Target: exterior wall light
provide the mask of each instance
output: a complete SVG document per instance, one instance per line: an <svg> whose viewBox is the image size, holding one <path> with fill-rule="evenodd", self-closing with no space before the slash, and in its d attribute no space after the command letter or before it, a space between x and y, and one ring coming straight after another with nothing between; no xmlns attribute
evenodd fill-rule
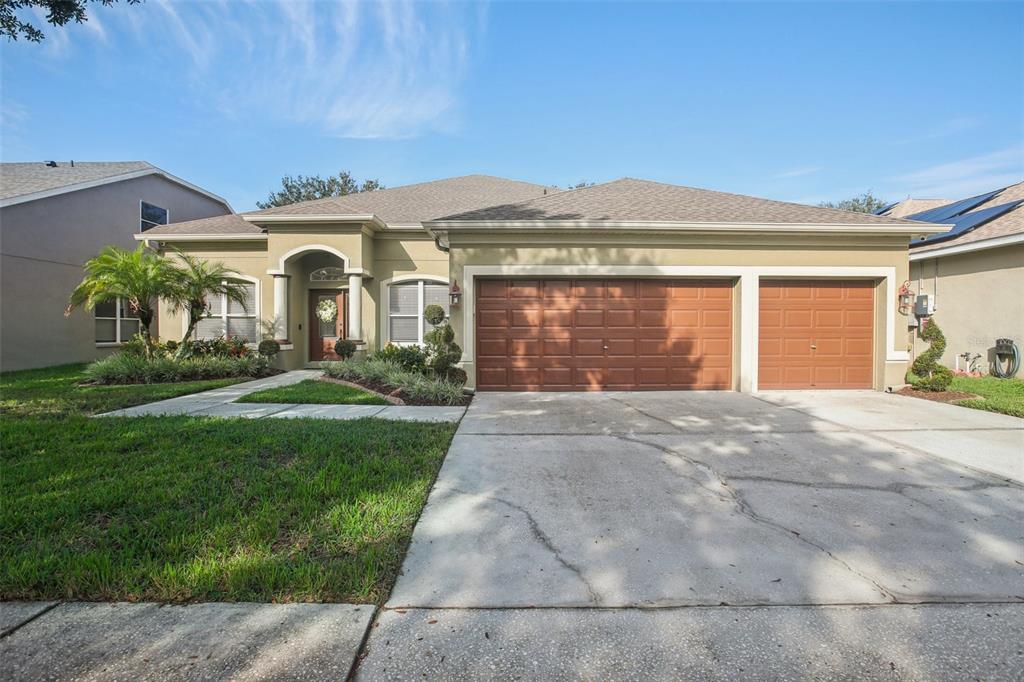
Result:
<svg viewBox="0 0 1024 682"><path fill-rule="evenodd" d="M458 285L457 280L453 280L449 295L450 299L450 304L453 306L457 306L461 304L462 292Z"/></svg>

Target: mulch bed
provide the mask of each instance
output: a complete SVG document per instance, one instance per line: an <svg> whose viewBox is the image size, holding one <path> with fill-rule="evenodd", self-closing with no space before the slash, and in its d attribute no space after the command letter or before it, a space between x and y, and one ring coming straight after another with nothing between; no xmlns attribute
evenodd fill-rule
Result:
<svg viewBox="0 0 1024 682"><path fill-rule="evenodd" d="M319 380L365 390L378 395L396 405L429 406L468 406L473 396L464 395L461 400L453 405L447 403L441 404L432 402L413 399L400 389L394 389L386 385L361 381L337 379L324 375Z"/></svg>
<svg viewBox="0 0 1024 682"><path fill-rule="evenodd" d="M945 391L935 392L919 390L908 386L894 392L900 395L904 395L938 402L949 403L955 403L959 401L971 399L980 399L983 397L973 393L961 391Z"/></svg>

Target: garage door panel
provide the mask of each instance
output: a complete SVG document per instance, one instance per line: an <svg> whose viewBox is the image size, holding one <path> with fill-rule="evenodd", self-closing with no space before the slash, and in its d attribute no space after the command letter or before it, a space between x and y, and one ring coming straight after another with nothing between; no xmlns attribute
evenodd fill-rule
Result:
<svg viewBox="0 0 1024 682"><path fill-rule="evenodd" d="M488 296L477 295L477 348L481 387L490 390L566 390L672 388L730 388L732 365L732 282L724 281L666 280L514 280L477 287ZM505 373L498 372L497 364L503 364Z"/></svg>
<svg viewBox="0 0 1024 682"><path fill-rule="evenodd" d="M764 389L781 388L871 388L873 375L874 317L874 284L869 281L831 280L786 281L761 281L759 315L759 387Z"/></svg>

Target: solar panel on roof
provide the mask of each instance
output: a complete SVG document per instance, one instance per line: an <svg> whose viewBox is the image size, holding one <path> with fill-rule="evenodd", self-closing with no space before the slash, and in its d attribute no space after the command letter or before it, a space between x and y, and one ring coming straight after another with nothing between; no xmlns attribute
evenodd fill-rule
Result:
<svg viewBox="0 0 1024 682"><path fill-rule="evenodd" d="M987 201L1004 190L1000 189L991 192L955 202L907 216L908 219L926 222L943 223L952 222L954 218L961 215Z"/></svg>
<svg viewBox="0 0 1024 682"><path fill-rule="evenodd" d="M917 244L930 243L947 240L961 235L982 224L998 217L1023 204L1024 199L1011 202L961 215L954 221L952 229L945 233L931 236L919 242L914 242Z"/></svg>
<svg viewBox="0 0 1024 682"><path fill-rule="evenodd" d="M901 202L893 202L878 209L873 212L874 215L883 215L892 209Z"/></svg>

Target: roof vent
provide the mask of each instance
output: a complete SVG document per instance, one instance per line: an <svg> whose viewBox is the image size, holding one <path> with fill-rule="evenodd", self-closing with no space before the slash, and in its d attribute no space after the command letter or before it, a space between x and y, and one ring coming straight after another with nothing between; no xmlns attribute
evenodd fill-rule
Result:
<svg viewBox="0 0 1024 682"><path fill-rule="evenodd" d="M47 161L45 165L48 167L54 168L58 167L58 165L56 161L50 160L51 161Z"/></svg>

